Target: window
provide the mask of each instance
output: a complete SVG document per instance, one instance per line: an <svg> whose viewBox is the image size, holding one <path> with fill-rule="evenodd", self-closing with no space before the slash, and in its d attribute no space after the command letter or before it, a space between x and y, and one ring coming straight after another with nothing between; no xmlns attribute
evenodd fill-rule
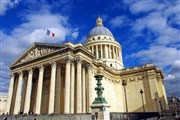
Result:
<svg viewBox="0 0 180 120"><path fill-rule="evenodd" d="M112 67L112 64L110 64L110 67Z"/></svg>
<svg viewBox="0 0 180 120"><path fill-rule="evenodd" d="M1 102L2 102L1 98L0 101Z"/></svg>
<svg viewBox="0 0 180 120"><path fill-rule="evenodd" d="M2 101L5 102L7 102L7 100Z"/></svg>
<svg viewBox="0 0 180 120"><path fill-rule="evenodd" d="M95 38L92 38L92 40L95 40Z"/></svg>
<svg viewBox="0 0 180 120"><path fill-rule="evenodd" d="M100 37L97 38L100 39Z"/></svg>
<svg viewBox="0 0 180 120"><path fill-rule="evenodd" d="M106 37L103 38L106 39Z"/></svg>

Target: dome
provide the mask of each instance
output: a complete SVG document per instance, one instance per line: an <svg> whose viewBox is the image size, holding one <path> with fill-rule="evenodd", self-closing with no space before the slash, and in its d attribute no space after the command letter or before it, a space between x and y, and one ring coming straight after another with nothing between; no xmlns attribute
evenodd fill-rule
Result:
<svg viewBox="0 0 180 120"><path fill-rule="evenodd" d="M107 35L113 37L113 35L109 29L103 26L102 20L99 16L98 19L96 21L96 27L91 30L88 35L88 37L94 36L97 35Z"/></svg>
<svg viewBox="0 0 180 120"><path fill-rule="evenodd" d="M91 30L88 35L88 37L94 36L97 35L107 35L113 37L113 36L110 30L103 26L97 26Z"/></svg>

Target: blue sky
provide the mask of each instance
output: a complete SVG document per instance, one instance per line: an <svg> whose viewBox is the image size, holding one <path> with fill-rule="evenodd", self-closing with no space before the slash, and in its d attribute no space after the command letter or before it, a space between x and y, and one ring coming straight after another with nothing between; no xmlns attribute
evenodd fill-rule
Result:
<svg viewBox="0 0 180 120"><path fill-rule="evenodd" d="M75 43L79 42L84 43L89 32L95 25L95 21L98 15L103 19L104 26L110 29L117 41L122 45L123 51L123 58L125 67L129 67L138 66L147 63L153 63L163 69L165 76L165 84L168 97L169 96L175 95L180 97L180 93L179 89L180 85L180 31L180 15L179 17L180 9L180 0L106 0L74 0L76 1L68 0L4 0L0 0L0 20L1 24L0 31L0 84L0 93L7 93L9 82L9 65L26 49L34 42L64 43L69 41ZM47 28L55 33L55 37L53 38L48 36L45 40Z"/></svg>

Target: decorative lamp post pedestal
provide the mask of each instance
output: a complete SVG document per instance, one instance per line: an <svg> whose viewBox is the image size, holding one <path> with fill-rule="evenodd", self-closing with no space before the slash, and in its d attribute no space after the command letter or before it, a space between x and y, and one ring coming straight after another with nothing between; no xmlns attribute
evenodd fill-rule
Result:
<svg viewBox="0 0 180 120"><path fill-rule="evenodd" d="M90 106L92 110L92 120L110 120L110 115L108 109L110 106L102 95L104 88L100 85L102 85L101 81L103 77L103 75L97 75L93 76L95 77L97 81L97 85L96 83L97 87L95 89L97 92L97 96L91 106Z"/></svg>

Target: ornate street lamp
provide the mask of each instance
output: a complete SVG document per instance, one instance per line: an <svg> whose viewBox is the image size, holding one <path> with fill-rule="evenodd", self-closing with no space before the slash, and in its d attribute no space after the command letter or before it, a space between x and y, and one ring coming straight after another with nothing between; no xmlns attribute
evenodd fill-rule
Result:
<svg viewBox="0 0 180 120"><path fill-rule="evenodd" d="M124 89L125 98L126 108L126 113L127 117L126 115L127 120L128 120L129 116L128 115L128 107L127 102L126 89L127 83L124 79L122 82L122 85Z"/></svg>
<svg viewBox="0 0 180 120"><path fill-rule="evenodd" d="M158 112L159 112L158 109L157 99L155 98L156 105L157 111Z"/></svg>
<svg viewBox="0 0 180 120"><path fill-rule="evenodd" d="M143 91L144 90L140 89L140 93L141 95L143 108L143 112L145 112L144 102L143 97Z"/></svg>

